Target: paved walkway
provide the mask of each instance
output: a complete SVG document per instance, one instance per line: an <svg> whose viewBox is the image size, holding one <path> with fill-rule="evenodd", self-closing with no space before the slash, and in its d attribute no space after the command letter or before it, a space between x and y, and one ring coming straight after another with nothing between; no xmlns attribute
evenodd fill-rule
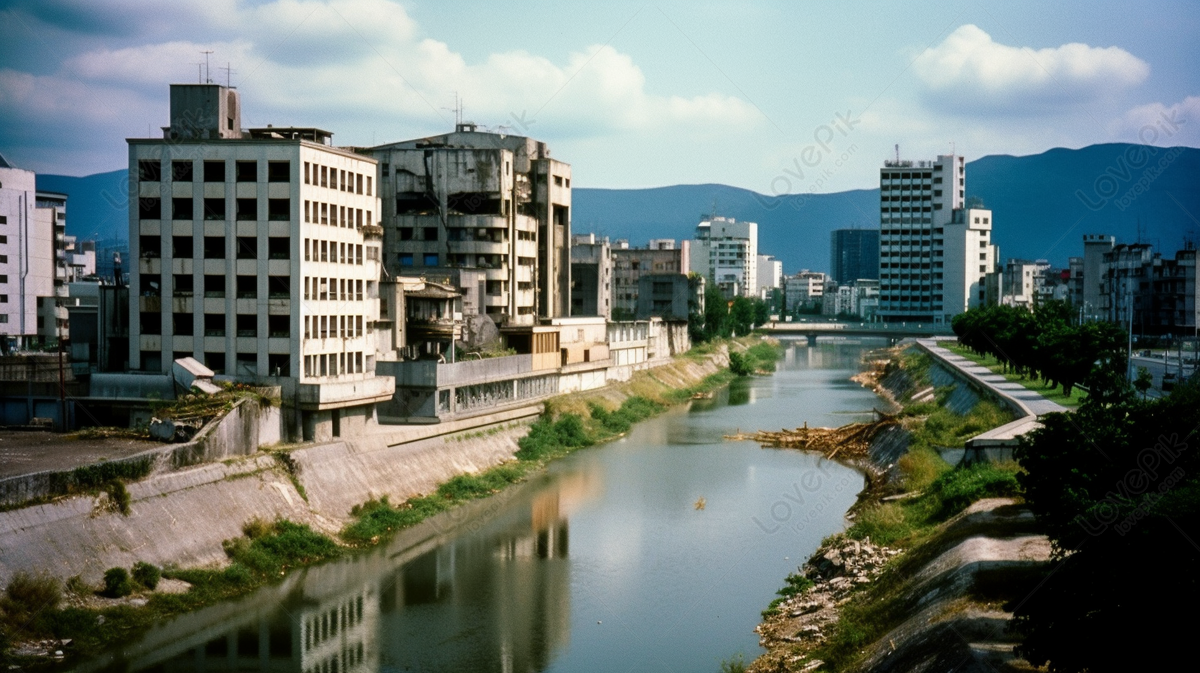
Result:
<svg viewBox="0 0 1200 673"><path fill-rule="evenodd" d="M1049 413L1069 411L1066 407L1047 399L1037 392L1029 389L1019 383L1009 381L1003 376L962 356L958 355L939 345L932 339L920 339L919 343L936 357L967 375L981 384L1010 399L1027 411L1027 415L1039 416Z"/></svg>

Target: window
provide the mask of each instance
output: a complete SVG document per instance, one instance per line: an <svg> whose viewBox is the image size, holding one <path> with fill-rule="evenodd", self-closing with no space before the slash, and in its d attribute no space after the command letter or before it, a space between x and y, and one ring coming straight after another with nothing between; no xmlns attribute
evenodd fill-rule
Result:
<svg viewBox="0 0 1200 673"><path fill-rule="evenodd" d="M154 312L142 312L139 314L140 332L147 335L162 335L162 314Z"/></svg>
<svg viewBox="0 0 1200 673"><path fill-rule="evenodd" d="M151 181L156 182L161 181L161 161L157 159L149 160L138 160L138 176L140 181Z"/></svg>
<svg viewBox="0 0 1200 673"><path fill-rule="evenodd" d="M8 295L6 294L0 294L0 303L8 303Z"/></svg>
<svg viewBox="0 0 1200 673"><path fill-rule="evenodd" d="M194 166L193 162L189 160L172 161L172 179L176 182L192 182Z"/></svg>
<svg viewBox="0 0 1200 673"><path fill-rule="evenodd" d="M194 257L194 252L193 237L189 236L172 236L172 256L176 258L190 258Z"/></svg>
<svg viewBox="0 0 1200 673"><path fill-rule="evenodd" d="M364 183L362 174L357 174L356 181L356 193L361 195L363 192L363 187Z"/></svg>
<svg viewBox="0 0 1200 673"><path fill-rule="evenodd" d="M139 246L140 256L144 258L157 258L161 256L161 236L143 235L139 237Z"/></svg>
<svg viewBox="0 0 1200 673"><path fill-rule="evenodd" d="M179 297L189 297L193 296L194 290L194 277L190 274L175 274L173 283L174 289L174 296Z"/></svg>
<svg viewBox="0 0 1200 673"><path fill-rule="evenodd" d="M205 336L225 336L226 317L222 312L221 314L204 314L204 324Z"/></svg>
<svg viewBox="0 0 1200 673"><path fill-rule="evenodd" d="M221 352L204 352L204 364L216 374L224 374L225 366L225 353ZM224 316L217 316L223 320ZM207 325L207 316L206 314L206 327Z"/></svg>
<svg viewBox="0 0 1200 673"><path fill-rule="evenodd" d="M328 187L328 168L325 166L320 166L320 187Z"/></svg>
<svg viewBox="0 0 1200 673"><path fill-rule="evenodd" d="M285 377L290 376L290 356L287 354L268 354L268 376Z"/></svg>
<svg viewBox="0 0 1200 673"><path fill-rule="evenodd" d="M224 198L204 198L204 220L224 220L226 207Z"/></svg>
<svg viewBox="0 0 1200 673"><path fill-rule="evenodd" d="M366 180L366 195L372 195L372 177L367 175Z"/></svg>
<svg viewBox="0 0 1200 673"><path fill-rule="evenodd" d="M268 297L274 299L290 299L290 277L286 276L268 276Z"/></svg>
<svg viewBox="0 0 1200 673"><path fill-rule="evenodd" d="M257 182L258 177L257 174L258 172L257 161L236 161L236 182Z"/></svg>
<svg viewBox="0 0 1200 673"><path fill-rule="evenodd" d="M160 198L147 197L139 198L139 215L140 219L161 219L161 215L162 211Z"/></svg>
<svg viewBox="0 0 1200 673"><path fill-rule="evenodd" d="M427 253L424 255L423 262L424 266L438 266L438 255L434 253Z"/></svg>
<svg viewBox="0 0 1200 673"><path fill-rule="evenodd" d="M237 243L236 248L236 259L257 259L257 238L252 236L248 237L244 236L240 236L236 238Z"/></svg>
<svg viewBox="0 0 1200 673"><path fill-rule="evenodd" d="M257 198L236 198L236 219L240 221L257 220Z"/></svg>
<svg viewBox="0 0 1200 673"><path fill-rule="evenodd" d="M980 253L980 261L985 261L987 256L986 253Z"/></svg>
<svg viewBox="0 0 1200 673"><path fill-rule="evenodd" d="M236 317L236 327L237 331L236 335L239 337L257 337L257 315L251 314L238 314Z"/></svg>
<svg viewBox="0 0 1200 673"><path fill-rule="evenodd" d="M7 223L7 216L0 215L0 225L6 225Z"/></svg>
<svg viewBox="0 0 1200 673"><path fill-rule="evenodd" d="M204 275L204 296L208 298L224 298L226 294L226 279L224 275Z"/></svg>
<svg viewBox="0 0 1200 673"><path fill-rule="evenodd" d="M268 199L268 220L275 221L286 221L290 220L290 199L286 198L280 199Z"/></svg>
<svg viewBox="0 0 1200 673"><path fill-rule="evenodd" d="M310 162L304 162L304 184L311 184L310 177Z"/></svg>
<svg viewBox="0 0 1200 673"><path fill-rule="evenodd" d="M290 161L268 161L268 182L281 182L285 183L290 181Z"/></svg>
<svg viewBox="0 0 1200 673"><path fill-rule="evenodd" d="M285 260L290 258L290 239L286 237L268 237L268 259L274 259Z"/></svg>
<svg viewBox="0 0 1200 673"><path fill-rule="evenodd" d="M204 236L204 259L225 259L226 255L225 246L225 238L220 236Z"/></svg>
<svg viewBox="0 0 1200 673"><path fill-rule="evenodd" d="M414 228L410 227L398 227L399 239L402 241L408 241L413 239Z"/></svg>
<svg viewBox="0 0 1200 673"><path fill-rule="evenodd" d="M8 283L8 276L5 274L0 274L0 284L4 284Z"/></svg>
<svg viewBox="0 0 1200 673"><path fill-rule="evenodd" d="M172 313L172 320L173 334L180 336L190 336L194 334L194 324L193 315L189 313Z"/></svg>
<svg viewBox="0 0 1200 673"><path fill-rule="evenodd" d="M0 323L8 323L9 319L9 315L7 314L0 314Z"/></svg>
<svg viewBox="0 0 1200 673"><path fill-rule="evenodd" d="M320 256L319 261L324 262L328 261L328 241L320 241Z"/></svg>
<svg viewBox="0 0 1200 673"><path fill-rule="evenodd" d="M425 227L423 231L424 240L429 241L438 241L438 227Z"/></svg>
<svg viewBox="0 0 1200 673"><path fill-rule="evenodd" d="M257 297L257 276L244 276L240 275L236 277L236 298L241 299L253 299Z"/></svg>
<svg viewBox="0 0 1200 673"><path fill-rule="evenodd" d="M286 338L290 336L290 318L286 315L268 315L268 336L275 338Z"/></svg>
<svg viewBox="0 0 1200 673"><path fill-rule="evenodd" d="M398 262L400 266L413 266L414 262L413 253L399 253L398 258Z"/></svg>
<svg viewBox="0 0 1200 673"><path fill-rule="evenodd" d="M192 220L194 216L193 207L194 200L189 197L177 197L172 199L172 219L177 220Z"/></svg>
<svg viewBox="0 0 1200 673"><path fill-rule="evenodd" d="M204 182L226 182L226 161L204 161Z"/></svg>

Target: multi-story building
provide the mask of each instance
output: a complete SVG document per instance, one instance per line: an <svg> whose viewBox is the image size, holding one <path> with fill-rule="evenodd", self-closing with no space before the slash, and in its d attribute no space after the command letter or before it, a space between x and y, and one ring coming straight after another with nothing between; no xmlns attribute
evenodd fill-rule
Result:
<svg viewBox="0 0 1200 673"><path fill-rule="evenodd" d="M66 311L60 300L66 296L67 284L76 270L72 264L87 265L87 256L75 254L75 240L65 234L67 195L37 190L35 173L15 167L0 155L0 337L3 347L18 349L68 338Z"/></svg>
<svg viewBox="0 0 1200 673"><path fill-rule="evenodd" d="M1084 254L1082 261L1082 275L1079 283L1082 314L1085 320L1099 319L1106 315L1105 303L1103 299L1105 278L1104 264L1106 255L1113 251L1116 241L1114 236L1101 234L1087 234L1083 236Z"/></svg>
<svg viewBox="0 0 1200 673"><path fill-rule="evenodd" d="M571 259L571 316L601 316L607 319L612 316L613 282L613 262L612 249L608 239L590 234L572 236Z"/></svg>
<svg viewBox="0 0 1200 673"><path fill-rule="evenodd" d="M1188 241L1183 250L1178 251L1173 259L1163 259L1161 264L1154 269L1152 288L1154 295L1153 307L1155 312L1153 319L1159 333L1194 337L1198 335L1197 329L1200 325L1200 304L1196 301L1200 291L1200 277L1197 273L1197 251L1193 242Z"/></svg>
<svg viewBox="0 0 1200 673"><path fill-rule="evenodd" d="M129 368L164 373L176 359L193 356L215 372L242 381L282 387L286 431L293 438L325 439L375 421L374 403L392 397L395 379L375 376L376 350L372 332L379 315L379 284L382 234L375 159L332 145L332 133L316 128L272 127L242 130L239 92L216 84L171 85L171 122L162 139L128 139L131 191L138 197L130 209L130 285Z"/></svg>
<svg viewBox="0 0 1200 673"><path fill-rule="evenodd" d="M953 317L970 309L983 306L986 302L986 276L995 270L998 249L991 243L992 211L978 208L968 208L954 211L950 221L944 225L944 252L942 256L944 273L942 289L942 313L934 315L934 322L949 323Z"/></svg>
<svg viewBox="0 0 1200 673"><path fill-rule="evenodd" d="M1104 319L1118 324L1133 325L1135 330L1144 333L1153 325L1154 312L1153 301L1153 281L1162 260L1150 244L1117 244L1108 252L1104 253L1101 269L1102 284L1101 305Z"/></svg>
<svg viewBox="0 0 1200 673"><path fill-rule="evenodd" d="M644 248L630 247L626 240L618 240L612 248L613 264L613 295L612 304L616 317L625 320L633 319L639 309L639 286L641 276L651 274L680 274L685 276L692 271L690 264L691 242L686 240L677 243L672 239L654 239Z"/></svg>
<svg viewBox="0 0 1200 673"><path fill-rule="evenodd" d="M698 283L702 289L703 277L696 276L692 277L677 273L648 273L639 278L636 318L641 321L656 316L667 320L686 321L690 314L698 312L697 308L696 289ZM699 293L702 302L703 289Z"/></svg>
<svg viewBox="0 0 1200 673"><path fill-rule="evenodd" d="M1033 261L1013 258L1007 261L1001 271L1001 294L999 302L1005 305L1023 307L1031 310L1046 283L1046 275L1050 269L1049 261L1043 260Z"/></svg>
<svg viewBox="0 0 1200 673"><path fill-rule="evenodd" d="M830 258L830 278L840 285L852 283L860 279L879 280L879 254L880 232L874 229L839 229L831 232Z"/></svg>
<svg viewBox="0 0 1200 673"><path fill-rule="evenodd" d="M824 289L827 279L825 273L803 270L792 276L788 276L783 278L785 312L793 313L799 310L807 310L811 312L821 308Z"/></svg>
<svg viewBox="0 0 1200 673"><path fill-rule="evenodd" d="M704 219L698 224L690 252L691 270L696 271L721 290L726 297L731 299L736 296L754 297L758 294L757 265L758 249L757 224L752 222L739 222L731 218L713 216Z"/></svg>
<svg viewBox="0 0 1200 673"><path fill-rule="evenodd" d="M1067 297L1075 309L1082 315L1083 299L1083 273L1084 259L1081 257L1070 257L1068 263L1067 276L1065 280L1067 288Z"/></svg>
<svg viewBox="0 0 1200 673"><path fill-rule="evenodd" d="M757 286L755 296L765 300L770 298L772 290L782 288L782 262L769 255L760 255L756 258L756 266Z"/></svg>
<svg viewBox="0 0 1200 673"><path fill-rule="evenodd" d="M954 154L939 156L936 161L886 161L880 173L880 318L885 321L920 321L941 322L948 311L945 305L946 274L946 228L950 225L953 211L963 207L965 188L965 159Z"/></svg>
<svg viewBox="0 0 1200 673"><path fill-rule="evenodd" d="M485 277L485 313L501 326L532 326L539 319L569 315L571 166L551 158L548 146L531 138L478 131L477 125L463 122L452 133L377 146L366 151L378 161L383 210L385 266L392 275L418 276L427 272L454 269L481 269Z"/></svg>

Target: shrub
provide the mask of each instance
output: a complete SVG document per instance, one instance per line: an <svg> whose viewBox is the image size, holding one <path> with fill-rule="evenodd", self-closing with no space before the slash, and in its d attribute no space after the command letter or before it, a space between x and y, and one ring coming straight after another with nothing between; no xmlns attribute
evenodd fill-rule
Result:
<svg viewBox="0 0 1200 673"><path fill-rule="evenodd" d="M161 571L157 566L144 562L136 562L132 569L132 579L142 586L152 591L156 589L161 577Z"/></svg>
<svg viewBox="0 0 1200 673"><path fill-rule="evenodd" d="M44 574L33 575L22 572L16 572L10 581L0 602L0 607L8 618L9 623L27 623L44 613L56 609L62 597L62 589L57 579Z"/></svg>
<svg viewBox="0 0 1200 673"><path fill-rule="evenodd" d="M114 567L106 571L104 575L104 587L102 594L111 598L119 598L129 595L133 589L129 574L124 568Z"/></svg>
<svg viewBox="0 0 1200 673"><path fill-rule="evenodd" d="M247 521L243 526L242 530L245 535L252 540L269 534L273 528L272 524L261 518L256 516Z"/></svg>
<svg viewBox="0 0 1200 673"><path fill-rule="evenodd" d="M66 590L71 593L80 596L90 595L94 589L84 581L80 575L74 575L67 580L66 585Z"/></svg>
<svg viewBox="0 0 1200 673"><path fill-rule="evenodd" d="M112 502L112 506L119 512L124 515L128 515L130 511L131 496L123 483L118 480L114 480L105 488Z"/></svg>
<svg viewBox="0 0 1200 673"><path fill-rule="evenodd" d="M1018 495L1020 491L1015 465L1004 465L989 463L979 463L966 468L957 469L945 473L930 485L930 494L938 498L941 504L937 516L944 519L964 510L972 503L983 498L996 497L1006 497Z"/></svg>
<svg viewBox="0 0 1200 673"><path fill-rule="evenodd" d="M738 352L731 351L729 354L729 367L731 372L738 376L747 376L754 373L754 368L752 363L748 357Z"/></svg>

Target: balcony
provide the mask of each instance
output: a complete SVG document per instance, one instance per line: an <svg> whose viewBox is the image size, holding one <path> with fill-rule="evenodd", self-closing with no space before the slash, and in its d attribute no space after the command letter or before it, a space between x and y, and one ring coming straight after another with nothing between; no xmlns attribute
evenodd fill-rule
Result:
<svg viewBox="0 0 1200 673"><path fill-rule="evenodd" d="M376 375L356 380L316 383L301 383L298 387L299 406L310 411L381 402L391 398L395 391L397 379L384 375Z"/></svg>

